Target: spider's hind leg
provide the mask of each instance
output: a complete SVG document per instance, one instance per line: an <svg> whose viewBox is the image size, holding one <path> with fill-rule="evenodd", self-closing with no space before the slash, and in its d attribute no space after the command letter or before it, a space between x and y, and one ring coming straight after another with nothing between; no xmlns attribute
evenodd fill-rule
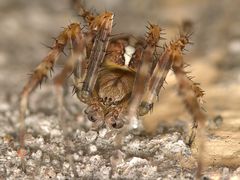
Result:
<svg viewBox="0 0 240 180"><path fill-rule="evenodd" d="M182 97L185 105L187 109L193 118L193 125L188 144L191 146L194 140L195 135L198 127L200 125L199 129L200 129L204 128L204 124L206 120L206 118L201 106L202 100L201 102L203 95L204 97L204 91L200 88L198 83L193 82L191 78L186 75L189 73L184 70L185 64L183 59L182 52L185 47L185 46L189 41L187 36L180 36L179 40L178 40L172 45L173 53L175 57L175 59L173 62L172 68L177 80L179 88L179 93Z"/></svg>
<svg viewBox="0 0 240 180"><path fill-rule="evenodd" d="M201 177L201 173L203 166L203 158L205 139L204 133L205 127L206 117L204 113L201 108L199 100L204 94L203 90L198 86L198 84L193 82L187 75L187 74L184 69L184 64L182 52L185 47L185 45L189 43L188 37L186 36L180 36L180 38L172 44L171 48L173 52L174 59L172 68L177 80L179 88L179 93L182 97L185 105L188 111L191 115L193 118L193 125L192 132L191 132L188 144L192 145L193 142L196 135L197 134L198 139L197 143L198 151L198 155L197 159L198 163L197 177L199 178Z"/></svg>

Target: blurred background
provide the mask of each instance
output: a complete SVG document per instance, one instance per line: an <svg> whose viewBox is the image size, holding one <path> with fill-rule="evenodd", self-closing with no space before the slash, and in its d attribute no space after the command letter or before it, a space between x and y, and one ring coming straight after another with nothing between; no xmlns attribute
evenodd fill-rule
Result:
<svg viewBox="0 0 240 180"><path fill-rule="evenodd" d="M199 82L206 93L204 107L208 116L209 152L212 156L211 162L220 163L224 163L231 166L238 166L240 161L240 117L239 113L240 109L240 12L239 14L240 1L234 0L180 0L176 1L162 0L149 0L145 1L133 0L126 1L122 0L86 0L85 4L87 8L97 12L107 10L115 12L114 22L116 23L113 34L122 33L130 33L137 36L142 35L146 32L146 28L147 22L158 23L165 31L166 43L177 37L181 24L185 22L189 24L193 30L192 40L195 44L188 47L189 52L186 52L185 59L191 66L189 69L195 78L194 81ZM41 60L46 55L48 50L43 44L51 45L53 41L51 37L56 37L63 27L67 26L70 22L81 21L69 0L0 0L0 20L1 24L0 29L0 88L1 86L0 97L1 102L0 109L3 112L9 102L13 103L13 107L17 108L17 101L19 93L28 79L27 75ZM160 93L159 103L155 104L153 113L147 117L144 123L150 132L161 122L175 122L176 120L191 120L190 116L185 111L180 99L177 95L175 78L171 72L167 80L167 84L164 91ZM48 82L41 92L37 89L30 104L32 109L36 111L42 108L50 112L54 107L53 100L42 96L47 92L51 94L51 86ZM61 60L59 65L55 66L57 71L61 68ZM228 150L224 149L229 146ZM60 59L64 59L63 55Z"/></svg>

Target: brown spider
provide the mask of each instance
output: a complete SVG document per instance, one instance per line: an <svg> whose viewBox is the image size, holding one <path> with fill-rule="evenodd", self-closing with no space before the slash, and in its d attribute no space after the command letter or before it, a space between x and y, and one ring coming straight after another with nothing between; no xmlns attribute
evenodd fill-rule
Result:
<svg viewBox="0 0 240 180"><path fill-rule="evenodd" d="M93 122L94 126L98 128L105 125L111 128L122 128L126 120L136 119L140 116L144 116L152 109L153 105L157 98L166 78L168 72L172 69L177 79L179 87L179 93L183 98L184 103L187 109L193 118L193 126L189 141L189 145L191 145L195 136L198 123L203 124L205 120L205 116L201 109L199 100L204 94L201 88L188 77L184 69L187 64L183 61L183 51L186 45L190 43L188 34L181 34L179 38L164 45L162 53L159 56L156 52L162 29L157 25L149 23L146 38L135 38L129 35L115 38L111 38L111 34L114 14L110 12L105 12L98 15L94 15L90 12L82 9L81 15L87 24L88 30L84 32L79 23L73 23L66 27L55 40L50 52L36 68L23 90L21 94L20 105L20 114L21 128L20 141L23 148L24 146L24 120L30 93L36 88L53 68L60 55L63 51L65 46L69 43L71 47L71 54L63 69L54 79L55 85L60 90L67 76L73 72L75 83L74 90L78 98L88 106L84 112L85 112L89 120ZM60 99L60 105L62 100Z"/></svg>

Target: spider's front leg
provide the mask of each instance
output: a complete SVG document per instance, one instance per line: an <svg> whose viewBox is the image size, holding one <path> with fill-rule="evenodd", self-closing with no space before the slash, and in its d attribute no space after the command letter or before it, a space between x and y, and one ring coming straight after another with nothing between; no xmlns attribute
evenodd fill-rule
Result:
<svg viewBox="0 0 240 180"><path fill-rule="evenodd" d="M94 35L95 34L93 46L92 45L90 56L88 60L87 71L86 69L86 74L84 74L83 83L81 87L80 86L76 87L76 91L77 95L82 102L88 103L90 100L97 80L100 67L104 59L107 49L111 32L112 30L113 18L113 14L110 12L106 12L96 17L90 22L89 21L89 26Z"/></svg>
<svg viewBox="0 0 240 180"><path fill-rule="evenodd" d="M84 46L82 32L81 34L81 29L80 24L76 23L72 23L57 37L53 46L48 54L42 61L35 69L29 80L24 87L20 97L20 110L19 114L20 126L20 144L21 148L24 148L24 142L25 124L24 119L25 121L25 114L26 112L29 99L29 96L42 81L47 78L48 73L53 71L53 68L61 53L62 51L63 53L64 48L70 39L73 41L74 45L77 48L74 48L76 53L75 53L74 57L78 56L79 54L83 53Z"/></svg>
<svg viewBox="0 0 240 180"><path fill-rule="evenodd" d="M87 37L87 54L88 58L80 64L78 62L74 70L74 74L75 82L74 90L80 100L85 103L88 104L88 108L85 110L85 114L87 114L89 120L95 123L94 124L95 128L101 127L104 122L104 117L103 108L101 104L98 99L98 96L94 90L101 66L103 61L106 54L107 49L111 32L112 31L113 15L111 12L106 12L95 17L89 14L85 17L84 17L89 26L89 32L85 34Z"/></svg>
<svg viewBox="0 0 240 180"><path fill-rule="evenodd" d="M149 80L153 66L153 56L156 50L157 45L160 38L161 28L157 25L151 24L147 27L149 30L146 37L144 46L141 42L137 47L129 63L129 68L133 70L135 73L135 77L132 88L130 100L129 101L127 110L124 111L124 113L118 114L119 118L119 119L123 119L127 124L127 126L124 126L123 130L116 137L116 142L119 146L122 142L123 138L127 132L129 126L128 126L130 123L130 128L132 128L136 129L138 126L138 109L141 102Z"/></svg>
<svg viewBox="0 0 240 180"><path fill-rule="evenodd" d="M64 84L68 78L73 72L75 68L80 67L78 66L82 67L85 61L86 57L86 43L84 38L82 37L78 37L80 38L69 39L69 41L71 53L70 57L67 60L61 72L54 77L54 83L57 96L58 106L58 113L60 122L64 122L60 120L63 120L63 109L64 105L63 88Z"/></svg>
<svg viewBox="0 0 240 180"><path fill-rule="evenodd" d="M131 94L130 104L127 117L130 118L130 122L132 121L136 121L138 114L138 108L143 98L144 93L149 82L150 77L151 75L151 71L153 67L153 58L158 42L160 39L161 28L157 25L150 24L148 28L149 30L147 34L145 47L143 47L142 51L142 55L135 56L131 59L129 67L130 66L131 68L131 65L138 64L138 66L135 79L133 86L132 95ZM138 53L137 49L135 54Z"/></svg>
<svg viewBox="0 0 240 180"><path fill-rule="evenodd" d="M152 68L154 68L148 84L145 91L144 96L138 111L139 115L142 116L146 115L153 107L153 104L158 96L161 89L162 88L165 81L167 75L172 65L171 51L169 48L165 47L165 49L161 56L159 57L155 67Z"/></svg>

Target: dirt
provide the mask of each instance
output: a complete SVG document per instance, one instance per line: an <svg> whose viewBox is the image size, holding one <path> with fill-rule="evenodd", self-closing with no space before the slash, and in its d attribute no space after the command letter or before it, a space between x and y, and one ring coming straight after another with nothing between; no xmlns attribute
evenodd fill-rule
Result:
<svg viewBox="0 0 240 180"><path fill-rule="evenodd" d="M104 128L99 131L90 130L91 124L83 115L83 110L86 106L71 94L71 86L66 93L66 98L64 126L57 116L57 103L51 79L40 88L35 91L31 97L26 122L27 131L26 140L26 155L23 163L18 152L19 147L18 138L19 123L18 118L18 102L20 92L28 78L27 74L37 65L49 50L40 43L51 45L52 41L51 37L55 36L60 32L62 27L80 19L67 0L38 1L16 0L2 0L0 4L1 37L0 46L0 152L0 178L5 179L135 179L195 179L197 166L196 161L197 147L190 149L185 142L185 137L191 125L191 118L186 111L177 92L176 80L173 74L169 74L165 88L160 94L159 102L154 105L153 112L143 119L144 128L137 131L129 131L120 148L114 140L117 132ZM95 1L86 3L87 7L97 11L112 10L115 14L114 35L121 32L131 33L137 36L145 34L147 21L160 24L165 30L167 40L174 39L182 22L189 21L193 23L194 35L192 36L193 46L188 47L189 52L186 52L185 59L190 65L189 69L197 82L201 82L201 87L205 90L204 105L208 119L206 126L206 146L204 156L205 166L202 178L208 179L240 179L240 173L240 85L240 20L240 16L238 12L240 5L238 1L213 0L193 1L188 0L170 1L151 0L140 2L136 0L129 1L111 0ZM55 68L55 74L61 69L65 57L61 56L60 63Z"/></svg>

